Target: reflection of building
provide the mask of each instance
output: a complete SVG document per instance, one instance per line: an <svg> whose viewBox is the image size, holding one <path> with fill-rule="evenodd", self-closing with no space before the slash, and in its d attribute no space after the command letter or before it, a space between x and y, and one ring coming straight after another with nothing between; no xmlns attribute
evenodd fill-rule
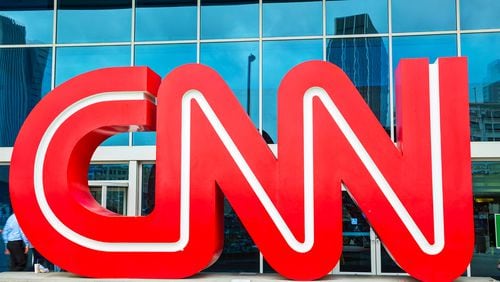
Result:
<svg viewBox="0 0 500 282"><path fill-rule="evenodd" d="M388 55L382 38L378 37L366 37L362 38L352 38L330 39L327 48L327 60L339 66L349 77L379 120L383 125L387 127L389 119L387 115L388 111ZM369 14L361 14L346 17L336 18L335 23L335 35L370 34L377 32L370 19Z"/></svg>
<svg viewBox="0 0 500 282"><path fill-rule="evenodd" d="M487 73L487 79L488 83L483 87L483 93L485 102L490 103L500 103L500 59L491 62L488 66Z"/></svg>
<svg viewBox="0 0 500 282"><path fill-rule="evenodd" d="M26 30L24 26L16 24L14 20L0 15L0 44L11 44L21 42L25 43Z"/></svg>
<svg viewBox="0 0 500 282"><path fill-rule="evenodd" d="M0 146L12 146L19 130L27 115L40 99L45 68L49 54L49 48L2 48L0 51L0 84L0 114ZM0 35L0 42L25 42L25 28L6 17L0 16L0 29L2 32Z"/></svg>
<svg viewBox="0 0 500 282"><path fill-rule="evenodd" d="M117 180L127 180L129 172L128 171L128 166L119 164L114 164L100 165L96 164L89 167L88 176L89 180L106 180L110 179Z"/></svg>
<svg viewBox="0 0 500 282"><path fill-rule="evenodd" d="M471 141L500 141L500 103L470 103L470 119Z"/></svg>
<svg viewBox="0 0 500 282"><path fill-rule="evenodd" d="M500 60L495 60L488 65L486 83L481 87L472 87L471 92L471 97L474 101L474 103L470 103L470 109L471 141L500 141L500 64ZM485 103L478 103L477 98L478 90L482 90L482 95Z"/></svg>

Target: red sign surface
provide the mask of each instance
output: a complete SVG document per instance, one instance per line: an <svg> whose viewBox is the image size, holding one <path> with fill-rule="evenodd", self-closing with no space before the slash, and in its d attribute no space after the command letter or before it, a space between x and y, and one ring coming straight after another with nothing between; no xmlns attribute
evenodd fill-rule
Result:
<svg viewBox="0 0 500 282"><path fill-rule="evenodd" d="M96 277L179 278L194 275L212 264L221 253L223 244L223 194L227 199L269 264L284 277L301 280L321 278L329 273L338 262L342 251L342 208L341 185L344 185L399 266L417 279L427 281L446 281L460 276L470 262L474 239L466 59L448 58L431 65L424 59L402 61L397 74L397 145L393 143L343 71L331 64L317 61L304 63L294 68L285 76L278 93L278 153L275 157L223 79L213 69L200 65L187 65L174 70L163 81L146 67L111 68L94 71L76 77L56 88L43 99L30 114L20 132L14 148L10 173L11 199L20 224L36 249L63 269L85 276ZM113 134L137 129L157 131L156 202L154 212L144 217L119 216L101 207L91 196L87 182L87 171L92 154L100 143Z"/></svg>

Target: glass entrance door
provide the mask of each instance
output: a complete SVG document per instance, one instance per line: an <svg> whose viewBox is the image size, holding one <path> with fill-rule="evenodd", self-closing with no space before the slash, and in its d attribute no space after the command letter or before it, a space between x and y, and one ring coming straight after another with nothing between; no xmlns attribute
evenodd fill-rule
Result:
<svg viewBox="0 0 500 282"><path fill-rule="evenodd" d="M339 262L332 273L353 274L365 274L372 275L376 273L375 256L375 235L360 209L359 209L346 190L342 191L343 211L342 217L343 233L343 251Z"/></svg>
<svg viewBox="0 0 500 282"><path fill-rule="evenodd" d="M378 250L377 255L377 262L381 262L377 264L377 272L378 274L389 275L407 275L396 263L383 245L379 239L376 239L377 249Z"/></svg>
<svg viewBox="0 0 500 282"><path fill-rule="evenodd" d="M387 275L398 275L405 274L403 270L396 264L379 239L374 231L368 223L364 215L352 199L346 190L342 191L343 209L343 251L339 262L332 273L347 274L357 274L376 275L380 274Z"/></svg>

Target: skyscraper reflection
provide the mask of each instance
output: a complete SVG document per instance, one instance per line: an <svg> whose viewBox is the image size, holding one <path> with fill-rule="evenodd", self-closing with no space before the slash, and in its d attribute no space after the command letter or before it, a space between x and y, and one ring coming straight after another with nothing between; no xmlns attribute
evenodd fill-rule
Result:
<svg viewBox="0 0 500 282"><path fill-rule="evenodd" d="M337 65L347 74L371 109L375 115L389 132L389 109L388 105L389 101L388 88L388 54L383 41L382 37L363 37L361 38L352 38L330 39L328 43L327 52L327 60ZM335 35L347 35L377 33L368 14L359 14L345 17L340 17L335 19Z"/></svg>
<svg viewBox="0 0 500 282"><path fill-rule="evenodd" d="M0 146L12 146L20 128L26 117L34 106L38 103L42 95L42 87L45 69L50 52L50 48L0 48L0 55ZM17 24L14 20L0 15L0 43L21 42L26 43L26 30L24 26Z"/></svg>

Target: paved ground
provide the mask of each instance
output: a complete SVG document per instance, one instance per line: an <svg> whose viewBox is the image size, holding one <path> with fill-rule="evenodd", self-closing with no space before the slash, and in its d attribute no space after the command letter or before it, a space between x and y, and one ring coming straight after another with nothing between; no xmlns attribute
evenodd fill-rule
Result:
<svg viewBox="0 0 500 282"><path fill-rule="evenodd" d="M284 281L289 281L277 275L269 274L261 274L257 275L253 274L241 274L237 275L223 274L200 274L192 278L179 280L171 280L153 279L149 280L141 279L104 279L82 278L66 272L41 273L21 272L4 272L0 274L0 282L15 282L48 281L90 282L99 281L165 281L172 282L176 281L189 282L195 281L222 282L249 282L256 281L261 282ZM416 280L406 276L400 276L396 277L388 276L349 276L343 275L341 276L329 276L320 281L350 282L353 281L378 281L401 282L415 282ZM498 281L491 278L461 278L455 281L466 282L472 282L474 281L483 282Z"/></svg>

